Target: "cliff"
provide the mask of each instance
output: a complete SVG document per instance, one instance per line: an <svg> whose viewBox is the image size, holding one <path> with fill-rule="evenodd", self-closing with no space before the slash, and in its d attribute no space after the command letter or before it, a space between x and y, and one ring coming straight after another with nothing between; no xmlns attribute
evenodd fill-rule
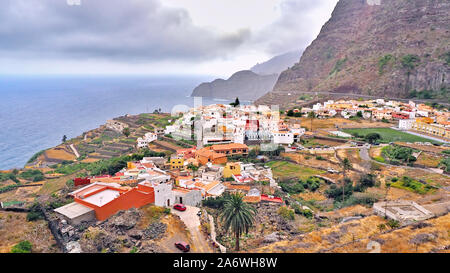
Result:
<svg viewBox="0 0 450 273"><path fill-rule="evenodd" d="M237 97L244 100L250 100L252 101L262 96L273 89L279 74L286 69L294 65L299 59L301 54L299 51L295 51L276 56L265 62L255 65L249 70L240 71L235 73L228 80L221 79L217 79L212 82L204 83L195 88L191 96L197 96L217 98L228 99L234 99Z"/></svg>
<svg viewBox="0 0 450 273"><path fill-rule="evenodd" d="M217 79L209 83L203 83L195 88L191 96L209 97L213 98L234 99L237 97L242 100L254 100L268 92L271 91L277 80L278 76L277 74L267 75L259 75L249 70L245 70L234 73L228 80L221 79Z"/></svg>
<svg viewBox="0 0 450 273"><path fill-rule="evenodd" d="M450 78L450 1L426 0L381 0L379 6L372 1L356 0L339 0L329 21L323 26L319 35L304 52L299 62L291 68L281 73L273 91L257 100L256 104L277 104L286 105L295 100L304 92L321 92L355 94L394 98L419 97L423 95L450 103L448 92Z"/></svg>

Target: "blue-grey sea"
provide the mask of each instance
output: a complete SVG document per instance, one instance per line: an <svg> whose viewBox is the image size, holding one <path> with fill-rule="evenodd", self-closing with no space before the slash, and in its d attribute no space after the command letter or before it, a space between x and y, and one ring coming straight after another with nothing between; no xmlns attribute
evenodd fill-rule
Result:
<svg viewBox="0 0 450 273"><path fill-rule="evenodd" d="M98 127L110 119L126 114L136 114L150 112L160 108L165 112L170 112L175 105L185 105L192 107L194 103L193 98L189 97L195 86L204 81L210 81L215 78L211 76L175 76L167 77L145 76L107 76L103 77L95 76L0 76L0 169L20 168L24 166L30 157L38 151L58 145L65 134L69 138L79 136L84 132ZM220 101L204 98L202 104L220 103Z"/></svg>

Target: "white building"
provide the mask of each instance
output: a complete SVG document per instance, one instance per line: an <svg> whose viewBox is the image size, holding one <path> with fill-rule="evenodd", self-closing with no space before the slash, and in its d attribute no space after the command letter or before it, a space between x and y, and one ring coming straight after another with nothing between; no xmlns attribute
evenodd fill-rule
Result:
<svg viewBox="0 0 450 273"><path fill-rule="evenodd" d="M412 127L415 121L414 119L400 119L399 122L399 129L404 130L408 130L412 129Z"/></svg>
<svg viewBox="0 0 450 273"><path fill-rule="evenodd" d="M273 143L278 144L293 144L294 142L294 135L292 132L288 132L278 131L277 132L273 132Z"/></svg>
<svg viewBox="0 0 450 273"><path fill-rule="evenodd" d="M140 148L144 148L148 146L148 144L149 144L154 141L157 140L157 135L158 134L149 132L150 133L146 133L142 139L141 137L137 139L137 147Z"/></svg>

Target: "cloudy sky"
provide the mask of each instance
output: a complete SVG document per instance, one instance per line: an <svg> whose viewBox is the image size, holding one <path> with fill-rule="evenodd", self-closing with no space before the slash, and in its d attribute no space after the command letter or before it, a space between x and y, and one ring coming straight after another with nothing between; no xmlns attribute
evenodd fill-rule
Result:
<svg viewBox="0 0 450 273"><path fill-rule="evenodd" d="M1 0L0 17L0 73L5 74L191 74L228 75L236 71L248 68L273 56L290 51L303 49L310 44L319 32L321 27L329 18L337 0L125 0L81 0L81 5L68 5L77 0Z"/></svg>

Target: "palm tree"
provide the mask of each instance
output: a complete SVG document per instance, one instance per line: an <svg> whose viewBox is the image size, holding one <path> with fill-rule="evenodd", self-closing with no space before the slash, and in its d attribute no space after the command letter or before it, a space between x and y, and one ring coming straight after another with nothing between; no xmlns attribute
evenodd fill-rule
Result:
<svg viewBox="0 0 450 273"><path fill-rule="evenodd" d="M229 196L231 197L225 201L224 208L220 214L220 218L224 225L225 231L231 230L234 234L236 238L236 246L235 250L239 252L239 243L240 237L243 233L247 233L253 225L255 218L256 213L256 209L243 201L243 195L240 193L236 193Z"/></svg>
<svg viewBox="0 0 450 273"><path fill-rule="evenodd" d="M314 112L312 111L308 113L308 118L309 118L311 123L310 125L311 133L313 130L313 120L316 116Z"/></svg>
<svg viewBox="0 0 450 273"><path fill-rule="evenodd" d="M350 170L352 167L352 165L348 158L345 158L342 163L343 165L344 178L343 181L342 185L343 193L342 201L344 201L345 195L345 182L347 178L347 174L346 176L347 170Z"/></svg>

